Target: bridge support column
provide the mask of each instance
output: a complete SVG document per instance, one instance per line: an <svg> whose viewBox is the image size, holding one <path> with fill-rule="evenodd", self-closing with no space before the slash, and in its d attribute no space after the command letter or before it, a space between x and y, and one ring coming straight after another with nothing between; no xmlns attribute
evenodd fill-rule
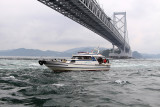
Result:
<svg viewBox="0 0 160 107"><path fill-rule="evenodd" d="M115 47L113 43L113 48L112 53L115 53Z"/></svg>
<svg viewBox="0 0 160 107"><path fill-rule="evenodd" d="M132 51L130 49L129 52L124 51L123 49L119 49L120 53L117 51L112 51L112 53L109 53L109 57L115 59L127 59L132 57Z"/></svg>

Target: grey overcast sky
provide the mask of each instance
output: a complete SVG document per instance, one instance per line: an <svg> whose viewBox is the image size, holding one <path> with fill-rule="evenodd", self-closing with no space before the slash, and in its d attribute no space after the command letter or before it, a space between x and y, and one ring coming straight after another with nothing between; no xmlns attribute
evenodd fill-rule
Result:
<svg viewBox="0 0 160 107"><path fill-rule="evenodd" d="M21 48L35 49L48 50L63 51L69 49L79 47L87 47L89 46L96 47L100 46L101 47L111 48L112 47L111 43L94 33L73 21L55 11L41 3L36 0L0 0L0 50L3 50ZM123 11L127 12L127 19L129 39L131 47L133 51L138 51L142 53L160 53L160 0L97 0L108 16L112 16L113 12L123 12Z"/></svg>

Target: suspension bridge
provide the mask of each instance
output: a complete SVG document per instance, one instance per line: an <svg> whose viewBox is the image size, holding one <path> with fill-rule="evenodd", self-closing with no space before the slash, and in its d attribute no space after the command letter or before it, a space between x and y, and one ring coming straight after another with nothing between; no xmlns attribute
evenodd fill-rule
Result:
<svg viewBox="0 0 160 107"><path fill-rule="evenodd" d="M110 53L110 57L131 57L131 49L129 43L127 29L126 12L115 12L113 15L113 20L108 16L106 15L104 11L97 2L96 0L37 0L40 2L51 8L69 18L87 28L99 35L105 39L112 43L113 47L113 51L114 52ZM118 48L121 52L120 54L115 53L114 50L114 46L117 46Z"/></svg>

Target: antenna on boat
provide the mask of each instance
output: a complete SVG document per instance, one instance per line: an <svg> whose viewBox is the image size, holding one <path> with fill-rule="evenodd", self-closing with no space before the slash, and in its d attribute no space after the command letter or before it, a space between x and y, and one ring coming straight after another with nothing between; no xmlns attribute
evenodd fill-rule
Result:
<svg viewBox="0 0 160 107"><path fill-rule="evenodd" d="M100 50L99 52L99 47L98 45L97 54L99 54Z"/></svg>
<svg viewBox="0 0 160 107"><path fill-rule="evenodd" d="M100 52L99 49L99 45L98 48L95 50L97 50L97 54L101 53Z"/></svg>
<svg viewBox="0 0 160 107"><path fill-rule="evenodd" d="M92 51L92 53L99 54L100 53L99 49L99 45L98 48L94 48Z"/></svg>

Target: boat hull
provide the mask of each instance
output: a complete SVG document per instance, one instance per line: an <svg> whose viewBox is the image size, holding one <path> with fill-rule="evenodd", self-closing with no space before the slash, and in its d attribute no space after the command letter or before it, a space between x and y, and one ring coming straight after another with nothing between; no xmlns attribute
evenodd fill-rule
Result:
<svg viewBox="0 0 160 107"><path fill-rule="evenodd" d="M52 70L55 71L109 71L110 69L110 65L109 63L103 64L77 64L67 63L55 61L45 61L44 64L46 66Z"/></svg>

